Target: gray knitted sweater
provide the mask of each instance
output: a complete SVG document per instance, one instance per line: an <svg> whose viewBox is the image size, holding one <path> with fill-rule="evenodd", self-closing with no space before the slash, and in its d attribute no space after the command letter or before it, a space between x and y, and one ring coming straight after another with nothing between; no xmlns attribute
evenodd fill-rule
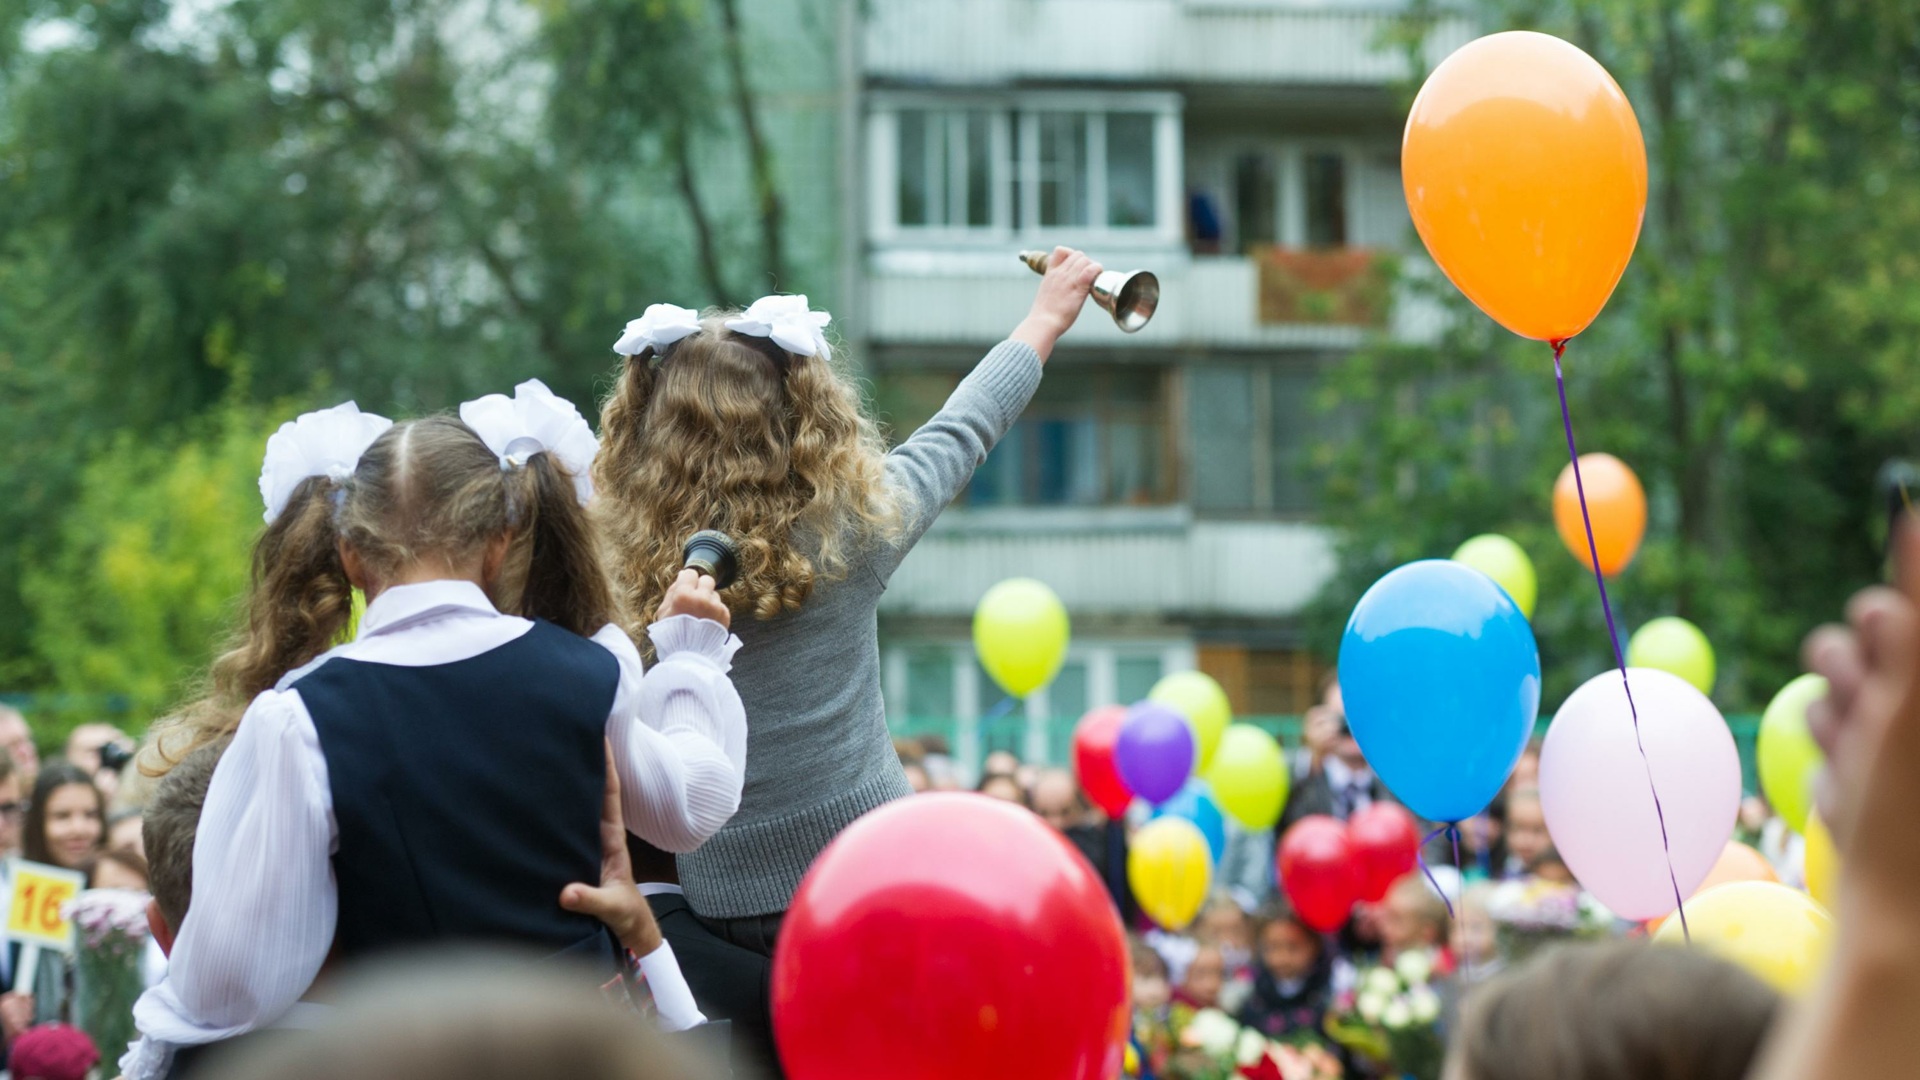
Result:
<svg viewBox="0 0 1920 1080"><path fill-rule="evenodd" d="M704 918L735 918L784 912L813 858L851 821L883 803L911 794L887 727L881 692L876 609L887 582L909 550L960 490L1031 399L1041 381L1041 362L1032 347L1009 340L1000 344L962 381L940 412L886 457L886 479L901 493L907 525L899 541L858 553L844 579L818 586L800 609L769 620L741 619L733 628L745 644L733 663L732 680L745 705L749 733L745 788L740 809L725 827L694 852L676 860L688 902Z"/></svg>

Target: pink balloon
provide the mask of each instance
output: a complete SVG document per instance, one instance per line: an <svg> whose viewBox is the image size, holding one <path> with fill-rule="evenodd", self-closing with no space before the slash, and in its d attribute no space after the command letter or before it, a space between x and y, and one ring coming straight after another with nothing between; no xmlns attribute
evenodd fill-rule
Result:
<svg viewBox="0 0 1920 1080"><path fill-rule="evenodd" d="M1681 896L1691 895L1710 872L1733 831L1741 794L1740 762L1734 742L1722 715L1700 691L1676 675L1654 669L1628 669L1645 757L1644 764L1618 669L1590 679L1567 699L1552 722L1540 753L1539 784L1542 807L1552 842L1582 885L1616 914L1635 921L1656 918L1676 909L1675 879ZM1663 811L1674 876L1670 877L1652 792L1648 785L1648 762Z"/></svg>

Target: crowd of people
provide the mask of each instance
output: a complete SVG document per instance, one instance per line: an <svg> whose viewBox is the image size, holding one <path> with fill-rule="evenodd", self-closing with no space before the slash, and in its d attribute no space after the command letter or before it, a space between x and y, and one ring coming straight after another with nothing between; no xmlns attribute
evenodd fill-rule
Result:
<svg viewBox="0 0 1920 1080"><path fill-rule="evenodd" d="M533 381L444 415L392 422L346 404L293 420L269 441L260 485L266 513L240 623L194 698L154 724L141 744L100 723L74 729L60 759L42 764L26 718L0 708L0 848L144 899L150 938L132 1045L91 1047L74 1028L74 963L0 949L0 1022L16 1080L64 1080L116 1059L128 1080L204 1077L779 1077L769 980L784 916L813 858L860 815L914 792L968 787L1032 809L1100 873L1132 938L1132 1073L1176 1080L1194 1049L1285 1042L1281 1080L1378 1073L1381 1038L1447 1036L1452 1080L1548 1075L1610 1080L1746 1076L1764 1037L1776 1040L1762 1080L1892 1074L1914 1004L1912 819L1920 754L1920 538L1906 538L1912 581L1857 608L1855 631L1824 634L1809 659L1835 686L1814 720L1831 762L1821 807L1847 860L1841 944L1828 987L1784 1022L1778 997L1735 969L1692 952L1604 947L1531 955L1543 938L1630 936L1635 931L1583 901L1544 824L1531 752L1495 803L1374 902L1355 905L1339 933L1323 933L1290 908L1274 869L1275 838L1309 814L1344 820L1389 798L1347 727L1336 684L1308 716L1287 804L1273 833L1228 828L1211 898L1189 929L1146 925L1126 880L1128 836L1141 820L1105 821L1068 772L989 753L975 781L939 740L892 741L880 697L875 607L890 575L1025 407L1100 268L1080 253L1056 249L1029 316L975 368L933 420L888 452L803 297L772 297L719 317L655 304L614 345L625 360L596 437L576 408ZM684 538L716 526L736 537L740 575L729 588L680 565ZM426 969L397 960L413 948L453 943L511 946L522 951ZM1755 806L1746 827L1792 881L1798 856Z"/></svg>

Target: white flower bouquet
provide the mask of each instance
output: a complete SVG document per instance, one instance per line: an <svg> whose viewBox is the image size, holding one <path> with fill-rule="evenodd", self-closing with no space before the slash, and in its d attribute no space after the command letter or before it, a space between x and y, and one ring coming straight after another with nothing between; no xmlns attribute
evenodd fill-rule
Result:
<svg viewBox="0 0 1920 1080"><path fill-rule="evenodd" d="M1508 965L1518 964L1547 944L1563 940L1606 937L1616 920L1611 912L1579 887L1536 880L1513 880L1496 887L1488 899L1488 913L1495 925L1501 955Z"/></svg>
<svg viewBox="0 0 1920 1080"><path fill-rule="evenodd" d="M1354 990L1340 996L1327 1020L1327 1033L1338 1042L1362 1056L1415 1080L1439 1080L1445 1049L1438 1030L1442 1001L1431 985L1436 966L1435 955L1422 949L1404 952L1392 966L1379 965L1368 968L1361 975Z"/></svg>

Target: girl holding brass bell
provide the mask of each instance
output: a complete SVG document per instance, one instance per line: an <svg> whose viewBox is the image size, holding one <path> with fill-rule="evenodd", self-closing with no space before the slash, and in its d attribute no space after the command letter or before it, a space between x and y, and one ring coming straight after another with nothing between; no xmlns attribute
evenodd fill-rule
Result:
<svg viewBox="0 0 1920 1080"><path fill-rule="evenodd" d="M1054 344L1077 319L1102 268L1081 252L1055 248L1028 316L973 369L934 418L889 453L849 374L834 364L824 330L831 318L799 296L767 296L742 312L699 312L657 303L630 324L614 348L628 359L602 415L603 446L594 464L595 509L612 548L611 569L630 611L652 610L681 566L681 543L696 529L720 529L738 541L738 578L723 594L735 615L734 629L746 644L731 670L750 717L747 780L742 806L729 825L677 863L686 899L703 922L731 941L770 955L778 925L804 872L826 843L860 814L911 792L889 737L881 696L875 608L891 574L1028 404Z"/></svg>

